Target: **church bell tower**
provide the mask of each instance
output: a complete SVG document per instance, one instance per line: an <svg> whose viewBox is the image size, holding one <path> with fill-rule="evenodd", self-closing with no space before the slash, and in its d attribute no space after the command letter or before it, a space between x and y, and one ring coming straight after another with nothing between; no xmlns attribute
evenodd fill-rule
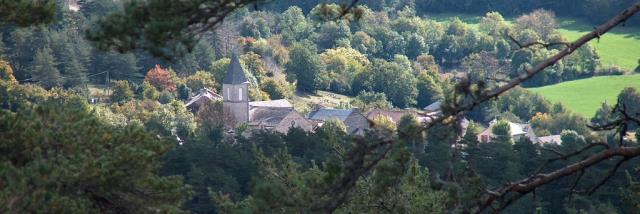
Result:
<svg viewBox="0 0 640 214"><path fill-rule="evenodd" d="M240 63L239 57L234 52L226 74L223 80L223 90L222 90L224 114L231 116L235 120L235 124L247 123L249 120L249 109L248 86L249 84L244 71Z"/></svg>

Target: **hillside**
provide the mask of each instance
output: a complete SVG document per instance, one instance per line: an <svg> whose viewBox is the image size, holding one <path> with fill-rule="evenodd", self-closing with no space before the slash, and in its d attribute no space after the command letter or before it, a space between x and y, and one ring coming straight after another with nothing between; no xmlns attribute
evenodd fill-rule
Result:
<svg viewBox="0 0 640 214"><path fill-rule="evenodd" d="M578 113L588 118L592 116L601 105L602 101L611 104L616 103L616 97L621 90L626 87L633 87L640 88L640 75L624 75L622 76L606 76L596 77L573 81L569 81L558 84L542 87L529 89L542 95L553 102L560 102L573 111Z"/></svg>
<svg viewBox="0 0 640 214"><path fill-rule="evenodd" d="M619 27L604 35L600 41L590 42L596 49L601 59L602 66L607 67L613 65L617 65L627 70L632 70L636 68L640 59L640 28L628 27ZM587 33L593 29L593 26L581 21L572 20L564 18L559 18L560 29L557 30L565 37L570 40L574 40ZM456 14L446 13L444 14L436 14L428 17L442 22L452 20L454 16L459 18L469 26L477 28L481 18L480 16L464 14ZM514 17L505 17L510 24Z"/></svg>
<svg viewBox="0 0 640 214"><path fill-rule="evenodd" d="M307 114L313 107L315 105L321 105L328 108L338 108L348 106L352 98L347 96L329 92L325 91L317 91L317 94L310 94L298 92L292 97L288 100L293 104L295 109L303 114Z"/></svg>

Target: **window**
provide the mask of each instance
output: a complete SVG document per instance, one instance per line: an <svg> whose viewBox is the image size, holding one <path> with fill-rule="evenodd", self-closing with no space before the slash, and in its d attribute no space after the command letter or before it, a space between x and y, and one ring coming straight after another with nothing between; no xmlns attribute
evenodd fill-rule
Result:
<svg viewBox="0 0 640 214"><path fill-rule="evenodd" d="M243 99L242 94L243 96L242 88L238 88L238 99L241 100Z"/></svg>
<svg viewBox="0 0 640 214"><path fill-rule="evenodd" d="M226 88L227 98L227 100L230 100L231 98L230 92L230 88Z"/></svg>

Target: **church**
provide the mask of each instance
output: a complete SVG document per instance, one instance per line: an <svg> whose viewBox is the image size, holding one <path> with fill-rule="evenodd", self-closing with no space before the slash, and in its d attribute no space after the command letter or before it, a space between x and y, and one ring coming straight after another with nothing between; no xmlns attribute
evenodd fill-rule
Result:
<svg viewBox="0 0 640 214"><path fill-rule="evenodd" d="M224 114L230 118L228 126L234 127L240 124L247 124L249 128L256 129L265 129L285 133L292 127L300 128L306 131L312 131L314 127L313 123L293 109L293 105L284 99L267 101L249 101L249 82L246 77L245 72L241 65L239 57L234 53L223 81L222 92L223 108Z"/></svg>

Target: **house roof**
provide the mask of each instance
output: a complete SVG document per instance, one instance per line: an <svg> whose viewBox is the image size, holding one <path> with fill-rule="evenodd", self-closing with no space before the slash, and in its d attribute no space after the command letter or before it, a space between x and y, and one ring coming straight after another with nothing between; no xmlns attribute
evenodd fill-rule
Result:
<svg viewBox="0 0 640 214"><path fill-rule="evenodd" d="M538 137L538 142L541 144L550 144L548 143L555 144L562 144L561 135L550 135L548 136Z"/></svg>
<svg viewBox="0 0 640 214"><path fill-rule="evenodd" d="M293 108L293 105L285 99L278 99L280 100L261 101L259 101L249 102L250 107L254 108L257 107L279 108Z"/></svg>
<svg viewBox="0 0 640 214"><path fill-rule="evenodd" d="M187 102L185 106L188 107L197 102L204 99L207 99L211 101L220 100L222 100L222 96L207 88L203 88L193 97Z"/></svg>
<svg viewBox="0 0 640 214"><path fill-rule="evenodd" d="M511 136L514 137L518 135L523 135L525 136L534 143L538 143L539 139L532 130L532 128L530 124L524 124L508 122L510 130ZM488 136L495 136L492 132L494 126L497 122L496 118L490 122L489 127L479 134L478 135L478 139L481 140L481 136L485 135Z"/></svg>
<svg viewBox="0 0 640 214"><path fill-rule="evenodd" d="M333 118L338 119L342 121L345 121L349 115L350 115L355 111L352 109L319 109L310 113L308 118L314 120L318 120L325 121Z"/></svg>
<svg viewBox="0 0 640 214"><path fill-rule="evenodd" d="M430 112L440 111L441 109L441 102L439 101L437 101L425 107L424 110Z"/></svg>
<svg viewBox="0 0 640 214"><path fill-rule="evenodd" d="M279 124L289 114L294 112L294 109L280 108L255 108L249 111L250 116L249 125L275 126Z"/></svg>
<svg viewBox="0 0 640 214"><path fill-rule="evenodd" d="M232 58L227 70L227 72L223 80L223 84L240 84L248 82L247 78L246 78L244 70L242 67L238 56L234 53L232 56Z"/></svg>
<svg viewBox="0 0 640 214"><path fill-rule="evenodd" d="M529 125L527 124L522 124L518 123L508 122L510 130L510 132L512 136L517 135L526 134L528 131ZM488 129L492 129L493 127L497 122L497 120L495 119L490 122L490 125Z"/></svg>

